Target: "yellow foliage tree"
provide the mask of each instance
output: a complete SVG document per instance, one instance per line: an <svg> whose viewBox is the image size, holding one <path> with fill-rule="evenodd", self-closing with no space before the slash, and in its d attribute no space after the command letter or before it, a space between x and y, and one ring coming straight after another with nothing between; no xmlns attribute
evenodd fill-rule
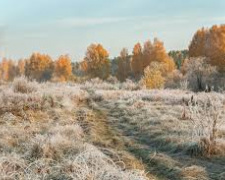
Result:
<svg viewBox="0 0 225 180"><path fill-rule="evenodd" d="M144 75L141 81L144 86L148 89L158 89L163 88L165 80L164 77L163 77L161 72L163 68L161 64L157 62L153 62L149 65L151 66L146 67L144 71Z"/></svg>
<svg viewBox="0 0 225 180"><path fill-rule="evenodd" d="M106 79L109 75L110 71L110 64L108 59L109 55L109 54L105 48L100 44L91 44L87 49L86 54L84 59L85 69L85 70L90 77L93 78L98 77L102 79Z"/></svg>
<svg viewBox="0 0 225 180"><path fill-rule="evenodd" d="M55 75L58 79L60 81L68 81L70 78L72 74L72 70L71 61L69 57L70 56L64 55L63 55L58 58L58 59L55 63L55 67L54 71Z"/></svg>

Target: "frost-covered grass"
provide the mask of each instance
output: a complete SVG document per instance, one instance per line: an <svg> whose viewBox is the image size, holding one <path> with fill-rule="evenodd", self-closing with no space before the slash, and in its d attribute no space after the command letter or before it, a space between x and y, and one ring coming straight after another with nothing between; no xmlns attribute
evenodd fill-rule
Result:
<svg viewBox="0 0 225 180"><path fill-rule="evenodd" d="M80 126L75 124L73 125L58 125L55 127L46 127L44 134L41 127L39 130L24 127L18 127L6 126L1 135L0 171L1 179L29 179L33 180L40 179L78 179L85 180L89 178L94 179L136 179L134 180L142 179L146 179L144 172L136 170L124 170L111 159L94 146L85 142L84 135Z"/></svg>
<svg viewBox="0 0 225 180"><path fill-rule="evenodd" d="M224 177L224 167L223 163L225 155L225 130L224 126L225 122L225 94L216 92L206 93L196 93L185 90L172 90L168 89L160 90L143 90L130 91L125 89L113 90L94 89L93 95L99 97L100 102L96 102L98 106L107 110L109 115L120 128L125 132L128 137L135 138L140 147L132 151L140 156L148 162L152 162L149 168L162 175L169 179L220 179ZM160 151L164 155L160 157Z"/></svg>
<svg viewBox="0 0 225 180"><path fill-rule="evenodd" d="M103 151L98 147L93 145L91 139L95 139L93 132L91 135L89 132L95 122L94 116L89 115L93 111L86 106L90 95L81 85L48 83L39 84L34 82L30 82L23 78L19 78L12 83L6 84L0 87L0 179L25 180L57 179L66 180L118 180L143 180L148 179L144 170L127 168L120 158L116 160L104 153L107 148ZM110 148L108 151L112 151Z"/></svg>
<svg viewBox="0 0 225 180"><path fill-rule="evenodd" d="M179 147L181 146L187 146L194 142L198 142L205 135L201 134L205 130L201 129L208 127L207 132L206 131L208 137L210 135L208 131L212 125L213 114L209 112L210 109L220 113L217 125L219 141L225 138L223 130L225 121L224 109L225 101L225 95L223 94L214 92L210 93L199 93L197 94L189 91L175 90L139 90L135 91L119 90L113 90L109 91L103 90L96 90L95 95L106 101L109 108L115 110L110 112L111 114L125 119L129 119L128 123L134 124L152 135L156 132L156 139L161 138L161 140L170 142ZM206 106L209 101L214 103L208 108L209 111L202 112L202 106ZM182 118L184 111L186 115L185 119ZM157 136L158 132L161 132L161 136ZM201 108L198 111L197 108Z"/></svg>
<svg viewBox="0 0 225 180"><path fill-rule="evenodd" d="M128 180L161 179L223 179L225 170L223 164L225 153L225 114L224 110L225 98L224 93L194 93L190 91L176 89L146 90L138 84L128 80L122 84L113 80L106 82L96 79L81 84L69 83L42 83L30 82L22 77L9 84L5 83L0 86L0 179L32 179L36 180L43 179L111 180L115 179Z"/></svg>

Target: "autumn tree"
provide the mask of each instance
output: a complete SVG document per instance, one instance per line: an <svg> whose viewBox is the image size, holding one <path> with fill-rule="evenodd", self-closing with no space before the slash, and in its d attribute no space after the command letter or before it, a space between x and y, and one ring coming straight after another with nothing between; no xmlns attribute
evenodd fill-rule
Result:
<svg viewBox="0 0 225 180"><path fill-rule="evenodd" d="M15 62L12 60L8 60L8 81L13 81L13 80L17 75L18 77L18 70L16 62Z"/></svg>
<svg viewBox="0 0 225 180"><path fill-rule="evenodd" d="M172 72L175 68L175 64L172 58L170 57L169 56L166 51L164 47L164 46L163 42L158 40L156 37L154 40L152 51L150 55L150 64L151 62L155 62L162 63L164 66L164 75L166 75L168 73Z"/></svg>
<svg viewBox="0 0 225 180"><path fill-rule="evenodd" d="M224 72L225 72L225 25L218 26L214 25L210 29L206 29L202 28L202 29L197 31L193 37L191 42L189 46L189 56L192 57L198 57L200 56L209 58L209 63L214 66L217 66L219 71Z"/></svg>
<svg viewBox="0 0 225 180"><path fill-rule="evenodd" d="M141 80L142 84L148 89L158 89L163 88L165 80L165 79L162 74L162 70L163 68L161 63L156 62L152 62L149 66L145 68L144 73L144 75L142 79Z"/></svg>
<svg viewBox="0 0 225 180"><path fill-rule="evenodd" d="M17 69L18 72L18 75L21 76L25 75L25 60L22 59L18 61L17 67L18 71Z"/></svg>
<svg viewBox="0 0 225 180"><path fill-rule="evenodd" d="M205 56L206 51L205 53L206 38L207 30L203 28L199 30L198 30L193 37L192 40L191 44L189 46L189 55L190 57L194 57Z"/></svg>
<svg viewBox="0 0 225 180"><path fill-rule="evenodd" d="M136 79L140 78L143 73L143 58L142 47L140 43L139 43L135 44L135 45L133 49L133 55L131 63L132 72L133 72L135 78L138 78Z"/></svg>
<svg viewBox="0 0 225 180"><path fill-rule="evenodd" d="M153 60L152 57L153 59L152 53L153 55L154 49L153 45L150 40L149 40L144 43L143 54L143 65L142 69L144 70L146 67L150 65L150 64Z"/></svg>
<svg viewBox="0 0 225 180"><path fill-rule="evenodd" d="M180 69L180 71L183 75L187 74L188 68L189 59L187 58L186 58L183 63Z"/></svg>
<svg viewBox="0 0 225 180"><path fill-rule="evenodd" d="M58 78L59 81L68 81L70 79L72 74L72 70L71 61L68 55L63 55L58 58L58 59L55 63L54 76L55 74L56 78Z"/></svg>
<svg viewBox="0 0 225 180"><path fill-rule="evenodd" d="M153 43L150 42L152 41L146 41L144 44L144 46L143 51L140 43L137 43L134 47L133 52L133 56L131 64L132 68L132 70L136 78L140 77L144 73L144 69L148 66L153 62L157 62L163 65L164 69L163 74L165 76L169 73L170 73L175 69L175 65L174 61L167 53L164 47L164 45L162 41L160 41L156 38L155 38Z"/></svg>
<svg viewBox="0 0 225 180"><path fill-rule="evenodd" d="M83 65L85 66L85 70L90 77L93 78L98 77L102 79L106 79L109 75L110 71L110 65L108 57L109 57L109 54L105 48L100 44L91 44L87 49Z"/></svg>
<svg viewBox="0 0 225 180"><path fill-rule="evenodd" d="M118 59L118 65L117 78L121 81L125 81L126 79L129 75L131 70L130 63L130 56L129 58L128 50L125 48L123 48L120 53L120 55Z"/></svg>
<svg viewBox="0 0 225 180"><path fill-rule="evenodd" d="M5 81L11 81L17 76L19 76L18 64L14 61L13 60L4 58L0 64L0 78Z"/></svg>
<svg viewBox="0 0 225 180"><path fill-rule="evenodd" d="M211 65L216 66L222 71L225 72L225 25L221 25L223 26L213 26L209 31L207 41L208 41L209 41L209 45L206 45L205 52L206 50L206 57L209 57L211 61L210 62Z"/></svg>
<svg viewBox="0 0 225 180"><path fill-rule="evenodd" d="M29 60L25 63L25 75L30 79L35 79L38 81L43 81L50 80L52 76L53 70L53 62L50 56L41 54L39 53L33 53Z"/></svg>
<svg viewBox="0 0 225 180"><path fill-rule="evenodd" d="M4 58L1 63L0 65L1 75L1 79L7 81L9 80L9 61L5 58Z"/></svg>

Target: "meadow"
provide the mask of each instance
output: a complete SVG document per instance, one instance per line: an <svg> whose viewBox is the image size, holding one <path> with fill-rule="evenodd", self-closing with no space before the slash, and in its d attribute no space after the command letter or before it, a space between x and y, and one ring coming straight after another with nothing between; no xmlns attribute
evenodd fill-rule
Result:
<svg viewBox="0 0 225 180"><path fill-rule="evenodd" d="M115 0L111 1L95 0L40 0L36 1L20 0L2 1L0 3L0 165L0 180L225 180L225 12L225 0L212 1L208 0L190 0L186 1L172 0L159 1L155 0Z"/></svg>
<svg viewBox="0 0 225 180"><path fill-rule="evenodd" d="M110 180L114 179L129 180L148 180L178 179L190 180L225 179L225 166L224 162L225 148L224 104L225 97L223 92L205 92L195 93L188 90L172 89L147 90L138 84L128 81L123 83L115 82L108 82L96 79L80 83L54 83L50 82L40 83L29 81L21 76L10 83L2 82L0 88L1 103L0 112L0 179L8 180L39 179L70 180L74 179L83 180Z"/></svg>

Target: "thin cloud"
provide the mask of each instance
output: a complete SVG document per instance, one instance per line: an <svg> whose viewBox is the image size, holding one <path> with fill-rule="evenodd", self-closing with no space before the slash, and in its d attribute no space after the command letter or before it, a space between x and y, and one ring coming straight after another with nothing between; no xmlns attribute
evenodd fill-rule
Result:
<svg viewBox="0 0 225 180"><path fill-rule="evenodd" d="M116 23L128 20L128 18L120 17L109 17L93 18L83 18L75 17L73 18L66 18L59 20L56 21L56 24L63 26L76 27L84 27L98 25L114 23Z"/></svg>
<svg viewBox="0 0 225 180"><path fill-rule="evenodd" d="M173 17L169 19L164 17L141 17L136 21L138 24L139 25L133 28L136 30L142 30L156 28L162 28L169 25L178 24L185 24L189 22L189 19L181 17Z"/></svg>
<svg viewBox="0 0 225 180"><path fill-rule="evenodd" d="M138 21L138 26L137 26L133 29L138 30L142 30L156 28L161 28L165 27L169 25L180 25L180 26L189 24L194 22L197 23L217 23L224 24L225 20L225 16L217 17L203 17L195 18L191 16L181 17L183 16L171 17L170 18L170 19L163 17L152 17L148 16L150 17L140 17Z"/></svg>

